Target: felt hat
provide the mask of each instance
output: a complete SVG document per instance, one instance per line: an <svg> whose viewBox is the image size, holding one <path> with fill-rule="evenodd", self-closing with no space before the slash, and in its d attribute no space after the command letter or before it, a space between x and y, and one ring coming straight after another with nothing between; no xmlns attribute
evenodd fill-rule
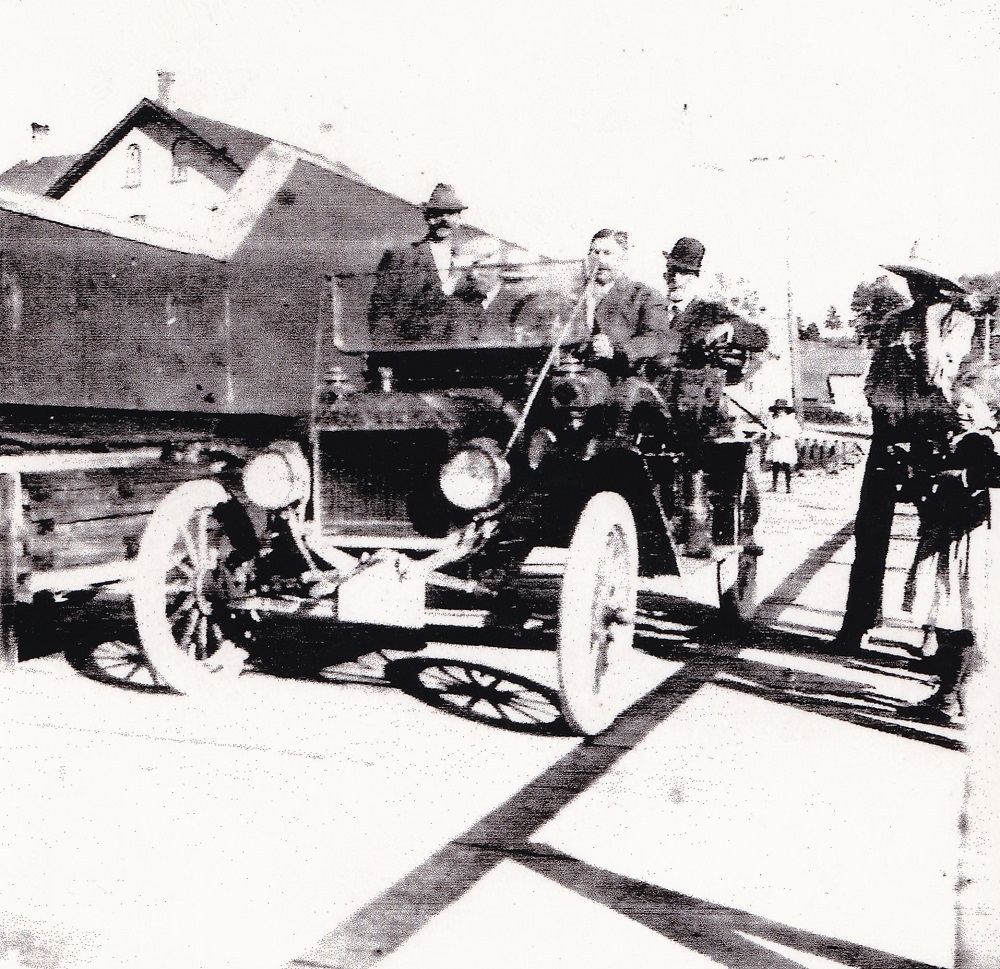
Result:
<svg viewBox="0 0 1000 969"><path fill-rule="evenodd" d="M794 412L795 408L789 404L787 399L782 398L778 398L772 406L767 409L774 414L780 411L790 412Z"/></svg>
<svg viewBox="0 0 1000 969"><path fill-rule="evenodd" d="M454 212L464 211L467 207L459 198L450 184L438 183L424 206L425 211Z"/></svg>
<svg viewBox="0 0 1000 969"><path fill-rule="evenodd" d="M672 249L668 252L663 252L668 268L685 273L699 274L705 252L705 246L696 239L689 237L682 237L676 241Z"/></svg>
<svg viewBox="0 0 1000 969"><path fill-rule="evenodd" d="M941 292L965 293L969 291L962 285L940 271L938 267L925 260L918 257L912 257L902 264L881 264L881 267L906 279L908 283L912 280L934 285Z"/></svg>

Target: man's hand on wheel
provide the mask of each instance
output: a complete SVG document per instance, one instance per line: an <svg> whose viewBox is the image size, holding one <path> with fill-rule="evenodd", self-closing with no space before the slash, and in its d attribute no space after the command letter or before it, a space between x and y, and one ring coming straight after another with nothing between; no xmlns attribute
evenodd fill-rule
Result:
<svg viewBox="0 0 1000 969"><path fill-rule="evenodd" d="M608 336L603 333L598 333L593 338L591 342L591 349L595 357L611 359L614 355L614 349Z"/></svg>

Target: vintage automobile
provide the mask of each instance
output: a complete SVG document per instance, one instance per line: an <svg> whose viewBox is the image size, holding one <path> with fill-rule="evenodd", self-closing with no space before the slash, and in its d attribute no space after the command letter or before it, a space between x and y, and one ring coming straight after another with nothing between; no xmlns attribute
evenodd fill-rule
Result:
<svg viewBox="0 0 1000 969"><path fill-rule="evenodd" d="M587 736L605 730L623 710L625 654L633 648L639 578L710 568L717 584L720 607L736 621L753 609L758 548L753 541L756 495L746 466L754 434L735 426L722 405L727 373L721 366L624 377L589 353L576 267L548 264L533 273L532 298L548 293L530 322L490 328L466 320L435 342L352 338L343 315L372 281L346 275L327 279L325 302L333 361L315 389L312 411L291 434L259 448L217 448L213 475L180 484L156 507L139 545L133 598L142 647L159 680L182 693L212 691L239 674L247 657L267 644L262 624L270 616L295 616L335 626L423 631L461 619L516 630L548 623L555 632L562 714L572 729ZM553 586L531 580L529 564L542 548L557 565ZM531 719L530 705L516 714Z"/></svg>

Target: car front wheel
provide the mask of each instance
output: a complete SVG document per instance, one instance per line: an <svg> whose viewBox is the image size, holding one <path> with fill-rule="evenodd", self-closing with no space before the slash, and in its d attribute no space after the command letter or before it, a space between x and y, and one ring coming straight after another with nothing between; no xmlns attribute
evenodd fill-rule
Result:
<svg viewBox="0 0 1000 969"><path fill-rule="evenodd" d="M251 638L251 615L231 609L230 600L237 580L232 571L232 547L221 512L232 499L217 481L199 480L181 484L163 499L152 515L141 540L132 595L140 642L148 661L159 680L181 694L195 694L215 690L238 677L248 656L245 647Z"/></svg>
<svg viewBox="0 0 1000 969"><path fill-rule="evenodd" d="M629 671L628 659L634 636L638 575L638 546L634 517L626 500L615 492L600 492L589 499L580 516L569 547L560 596L558 639L559 682L563 715L573 730L589 736L605 730L623 710L623 698L629 692L621 680Z"/></svg>

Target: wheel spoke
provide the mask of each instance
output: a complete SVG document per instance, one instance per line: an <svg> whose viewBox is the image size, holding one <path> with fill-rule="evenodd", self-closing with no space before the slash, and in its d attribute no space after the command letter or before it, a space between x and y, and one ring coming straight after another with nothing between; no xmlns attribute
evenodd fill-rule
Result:
<svg viewBox="0 0 1000 969"><path fill-rule="evenodd" d="M194 638L195 629L199 619L200 614L196 611L192 610L187 622L183 635L180 638L180 647L189 654L192 658L197 659L196 651L192 652L195 647Z"/></svg>
<svg viewBox="0 0 1000 969"><path fill-rule="evenodd" d="M453 691L441 692L441 697L456 705L469 709L472 705L475 699L470 695L465 693L460 693Z"/></svg>
<svg viewBox="0 0 1000 969"><path fill-rule="evenodd" d="M483 698L478 698L470 707L470 712L479 712L479 707L485 707L486 712L479 714L493 720L500 719L504 719L504 716L498 705L487 699Z"/></svg>
<svg viewBox="0 0 1000 969"><path fill-rule="evenodd" d="M545 723L551 723L558 715L558 711L554 710L550 704L548 708L555 715L547 717L543 716L541 711L537 711L526 709L518 705L510 704L501 705L522 718L522 722L542 724ZM510 719L516 719L513 715Z"/></svg>
<svg viewBox="0 0 1000 969"><path fill-rule="evenodd" d="M508 698L504 703L528 711L542 711L552 709L553 705L551 701L546 698L536 694L516 694Z"/></svg>
<svg viewBox="0 0 1000 969"><path fill-rule="evenodd" d="M461 678L455 675L452 671L452 667L433 666L428 668L421 672L421 680L424 681L425 675L430 674L434 675L436 679L435 685L427 684L430 688L440 688L450 686L467 687L471 681L467 678Z"/></svg>
<svg viewBox="0 0 1000 969"><path fill-rule="evenodd" d="M200 647L200 655L196 654L199 658L205 660L208 656L208 618L204 613L200 613L198 627L198 647Z"/></svg>
<svg viewBox="0 0 1000 969"><path fill-rule="evenodd" d="M108 671L124 667L129 667L137 665L138 660L130 660L126 658L120 658L116 660L108 659L95 659L96 664L103 670Z"/></svg>
<svg viewBox="0 0 1000 969"><path fill-rule="evenodd" d="M458 683L467 685L472 682L472 677L468 670L460 666L449 665L441 668L443 670Z"/></svg>
<svg viewBox="0 0 1000 969"><path fill-rule="evenodd" d="M198 563L204 571L209 559L208 546L208 521L209 509L203 509L198 513L197 526L198 550Z"/></svg>
<svg viewBox="0 0 1000 969"><path fill-rule="evenodd" d="M190 531L190 522L186 522L177 529L187 551L187 558L193 563L195 568L197 568L198 556L197 543L195 538Z"/></svg>

